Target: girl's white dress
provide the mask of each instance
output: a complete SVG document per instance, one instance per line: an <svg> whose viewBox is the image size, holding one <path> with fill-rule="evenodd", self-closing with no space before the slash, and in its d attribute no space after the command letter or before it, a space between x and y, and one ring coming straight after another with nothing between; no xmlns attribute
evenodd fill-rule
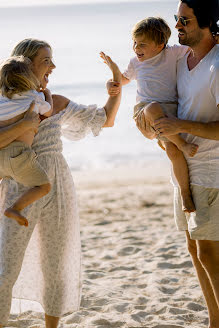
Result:
<svg viewBox="0 0 219 328"><path fill-rule="evenodd" d="M21 226L14 220L2 216L0 220L0 324L6 324L9 316L12 296L19 299L25 299L40 302L47 314L53 316L61 316L70 311L75 311L79 308L81 293L81 262L80 231L75 190L70 170L62 154L62 143L60 137L63 135L73 140L81 139L90 131L97 136L106 119L104 108L97 109L96 105L86 106L70 102L65 110L41 122L32 147L38 155L38 160L49 176L52 187L51 192L31 205L23 211L29 222L28 228ZM0 185L0 201L1 213L10 206L26 188L10 179L3 179Z"/></svg>

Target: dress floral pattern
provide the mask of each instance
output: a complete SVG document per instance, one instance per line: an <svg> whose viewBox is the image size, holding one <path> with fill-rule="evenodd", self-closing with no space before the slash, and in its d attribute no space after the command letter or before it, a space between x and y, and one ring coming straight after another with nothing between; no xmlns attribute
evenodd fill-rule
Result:
<svg viewBox="0 0 219 328"><path fill-rule="evenodd" d="M3 216L0 220L0 324L6 324L9 316L12 296L19 299L25 299L39 302L47 314L53 316L61 316L70 311L77 311L80 305L81 289L81 258L80 229L75 190L70 170L62 154L62 143L60 137L63 135L73 140L81 139L90 131L97 136L106 119L105 110L102 108L98 109L95 105L85 106L70 102L65 110L41 122L32 147L38 155L38 160L49 176L52 188L48 194L28 207L23 211L29 222L28 228L18 225L16 221ZM0 202L1 212L15 201L21 193L25 192L25 187L10 179L3 179L0 185Z"/></svg>

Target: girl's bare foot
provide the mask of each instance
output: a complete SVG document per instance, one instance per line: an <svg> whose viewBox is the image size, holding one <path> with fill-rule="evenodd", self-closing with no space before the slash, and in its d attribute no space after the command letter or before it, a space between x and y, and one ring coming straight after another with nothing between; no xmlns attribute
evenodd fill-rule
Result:
<svg viewBox="0 0 219 328"><path fill-rule="evenodd" d="M199 146L195 144L186 143L181 147L180 151L181 149L183 153L190 157L192 157L196 154L199 147Z"/></svg>
<svg viewBox="0 0 219 328"><path fill-rule="evenodd" d="M185 212L190 213L195 211L196 210L195 207L193 200L191 195L187 194L188 195L182 196L182 210Z"/></svg>
<svg viewBox="0 0 219 328"><path fill-rule="evenodd" d="M9 208L5 210L4 215L8 217L9 218L15 219L18 223L18 224L23 225L27 227L28 226L28 222L26 218L25 217L21 215L19 211L12 208Z"/></svg>

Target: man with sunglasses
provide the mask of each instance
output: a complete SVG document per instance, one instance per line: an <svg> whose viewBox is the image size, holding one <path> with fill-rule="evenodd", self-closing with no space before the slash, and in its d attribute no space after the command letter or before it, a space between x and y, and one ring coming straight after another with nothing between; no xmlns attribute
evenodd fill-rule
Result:
<svg viewBox="0 0 219 328"><path fill-rule="evenodd" d="M190 52L179 61L177 68L178 103L178 118L164 118L157 120L155 126L159 134L165 136L182 133L186 141L200 145L197 154L193 157L187 158L189 168L192 194L197 211L186 218L181 209L177 186L175 190L175 216L177 228L186 231L188 248L205 298L209 314L209 328L219 328L219 47L216 43L215 37L219 31L217 23L219 16L218 0L180 0L177 14L175 16L178 33L179 43L191 47Z"/></svg>

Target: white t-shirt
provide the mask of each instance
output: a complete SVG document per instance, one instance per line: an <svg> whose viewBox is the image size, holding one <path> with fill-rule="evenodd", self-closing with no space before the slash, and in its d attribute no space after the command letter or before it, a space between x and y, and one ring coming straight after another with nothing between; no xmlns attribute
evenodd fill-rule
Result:
<svg viewBox="0 0 219 328"><path fill-rule="evenodd" d="M177 61L184 56L188 49L188 46L182 46L175 45L171 46L167 46L156 56L152 58L139 62L137 57L132 58L129 63L128 67L123 74L127 79L132 80L137 80L137 91L136 102L150 102L154 101L163 102L177 102L176 73L177 65Z"/></svg>
<svg viewBox="0 0 219 328"><path fill-rule="evenodd" d="M215 45L211 50L193 69L189 71L187 63L187 59L188 55L183 58L178 62L177 71L178 101L178 118L185 120L189 120L207 123L213 121L219 121L219 109L217 106L219 103L219 45ZM193 158L189 157L187 159L189 170L191 183L202 186L214 188L219 188L219 141L211 140L202 138L188 134L182 134L187 141L200 145L197 153Z"/></svg>
<svg viewBox="0 0 219 328"><path fill-rule="evenodd" d="M35 90L29 90L29 91L21 93L22 94L15 94L12 99L10 99L6 97L0 96L0 121L4 121L12 118L27 111L28 110L30 105L33 100L35 101L34 112L35 112L42 115L51 110L51 106L49 103L45 101L45 97L43 92L38 92Z"/></svg>

